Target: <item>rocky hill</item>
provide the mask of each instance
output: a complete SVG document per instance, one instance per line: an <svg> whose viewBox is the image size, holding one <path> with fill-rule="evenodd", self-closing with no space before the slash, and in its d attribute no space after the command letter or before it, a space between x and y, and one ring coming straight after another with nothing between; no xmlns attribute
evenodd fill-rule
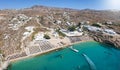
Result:
<svg viewBox="0 0 120 70"><path fill-rule="evenodd" d="M69 17L65 19L68 20L70 20L74 22L75 22L74 20L76 19L76 22L85 21L96 22L103 22L108 21L117 22L115 23L120 22L119 18L120 20L120 11L116 11L106 10L96 10L88 9L78 10L74 9L62 8L49 7L41 6L33 6L33 7L25 9L22 10L22 12L27 14L30 15L34 14L35 17L35 13L37 15L42 15L46 16L44 15L49 16L57 18L55 19L62 18L64 15L64 17L67 16Z"/></svg>
<svg viewBox="0 0 120 70"><path fill-rule="evenodd" d="M76 25L81 22L84 22L90 24L100 22L98 23L105 24L103 23L110 21L108 22L113 22L114 25L108 25L107 27L114 29L119 33L120 29L120 12L116 12L105 10L92 10L88 9L80 10L64 8L57 8L53 7L37 6L37 5L30 8L21 9L17 10L13 10L8 9L4 10L0 10L0 53L1 51L4 55L5 56L18 52L19 52L23 49L20 48L23 46L23 43L27 43L32 39L33 35L39 31L43 32L48 31L49 31L46 27L55 29L58 28L62 28L66 29L69 25ZM31 33L28 38L27 36L26 38L25 34L29 32L30 33ZM31 27L31 29L29 30L26 29L26 27ZM31 32L34 30L36 32Z"/></svg>

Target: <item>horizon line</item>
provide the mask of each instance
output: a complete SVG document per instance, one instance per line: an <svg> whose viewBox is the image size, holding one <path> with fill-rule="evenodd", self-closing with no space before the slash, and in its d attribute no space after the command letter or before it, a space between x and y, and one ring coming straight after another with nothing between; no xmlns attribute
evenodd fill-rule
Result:
<svg viewBox="0 0 120 70"><path fill-rule="evenodd" d="M82 9L77 8L67 7L62 7L52 6L40 5L31 5L33 6L19 8L6 8L0 9L1 10L17 10L28 9L33 7L36 6L40 7L41 6L49 8L56 8L61 9L65 9L78 10L104 10L109 11L107 10L116 11L120 11L120 9L99 9L87 8L80 8Z"/></svg>

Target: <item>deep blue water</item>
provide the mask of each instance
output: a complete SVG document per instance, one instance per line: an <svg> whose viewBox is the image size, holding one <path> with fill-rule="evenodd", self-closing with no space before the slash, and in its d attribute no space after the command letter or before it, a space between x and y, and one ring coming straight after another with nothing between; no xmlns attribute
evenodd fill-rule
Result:
<svg viewBox="0 0 120 70"><path fill-rule="evenodd" d="M120 50L113 48L112 48L113 46L102 44L101 44L97 42L83 42L85 43L74 44L73 47L74 48L79 50L79 52L77 53L73 51L69 48L65 48L61 50L57 51L55 51L45 54L34 57L21 60L17 61L13 63L12 62L8 70L91 70L89 65L85 58L81 54L83 53L87 55L95 65L97 70L120 70Z"/></svg>

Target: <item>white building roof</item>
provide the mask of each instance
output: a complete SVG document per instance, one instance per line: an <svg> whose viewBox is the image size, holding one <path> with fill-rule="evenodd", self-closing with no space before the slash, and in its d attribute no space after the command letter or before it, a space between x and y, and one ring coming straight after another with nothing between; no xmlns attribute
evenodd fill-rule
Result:
<svg viewBox="0 0 120 70"><path fill-rule="evenodd" d="M39 32L39 33L35 35L35 39L33 40L44 40L44 33L43 32Z"/></svg>
<svg viewBox="0 0 120 70"><path fill-rule="evenodd" d="M83 35L83 32L73 31L75 32L65 31L61 31L67 36L79 36Z"/></svg>
<svg viewBox="0 0 120 70"><path fill-rule="evenodd" d="M116 32L114 30L110 29L104 29L104 33L105 32L109 34L116 34Z"/></svg>

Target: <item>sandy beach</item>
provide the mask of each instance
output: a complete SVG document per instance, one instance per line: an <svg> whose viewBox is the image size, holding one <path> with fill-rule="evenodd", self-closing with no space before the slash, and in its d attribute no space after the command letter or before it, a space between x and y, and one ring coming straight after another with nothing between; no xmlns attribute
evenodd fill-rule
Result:
<svg viewBox="0 0 120 70"><path fill-rule="evenodd" d="M27 56L14 59L11 59L10 62L14 62L19 60L31 57L33 57L43 54L56 50L63 49L61 48L69 47L71 45L80 43L90 41L95 41L93 40L88 40L86 41L81 41L73 43L69 43L65 45L59 46L49 50L40 52L33 54ZM52 40L52 42L53 42L53 41Z"/></svg>

